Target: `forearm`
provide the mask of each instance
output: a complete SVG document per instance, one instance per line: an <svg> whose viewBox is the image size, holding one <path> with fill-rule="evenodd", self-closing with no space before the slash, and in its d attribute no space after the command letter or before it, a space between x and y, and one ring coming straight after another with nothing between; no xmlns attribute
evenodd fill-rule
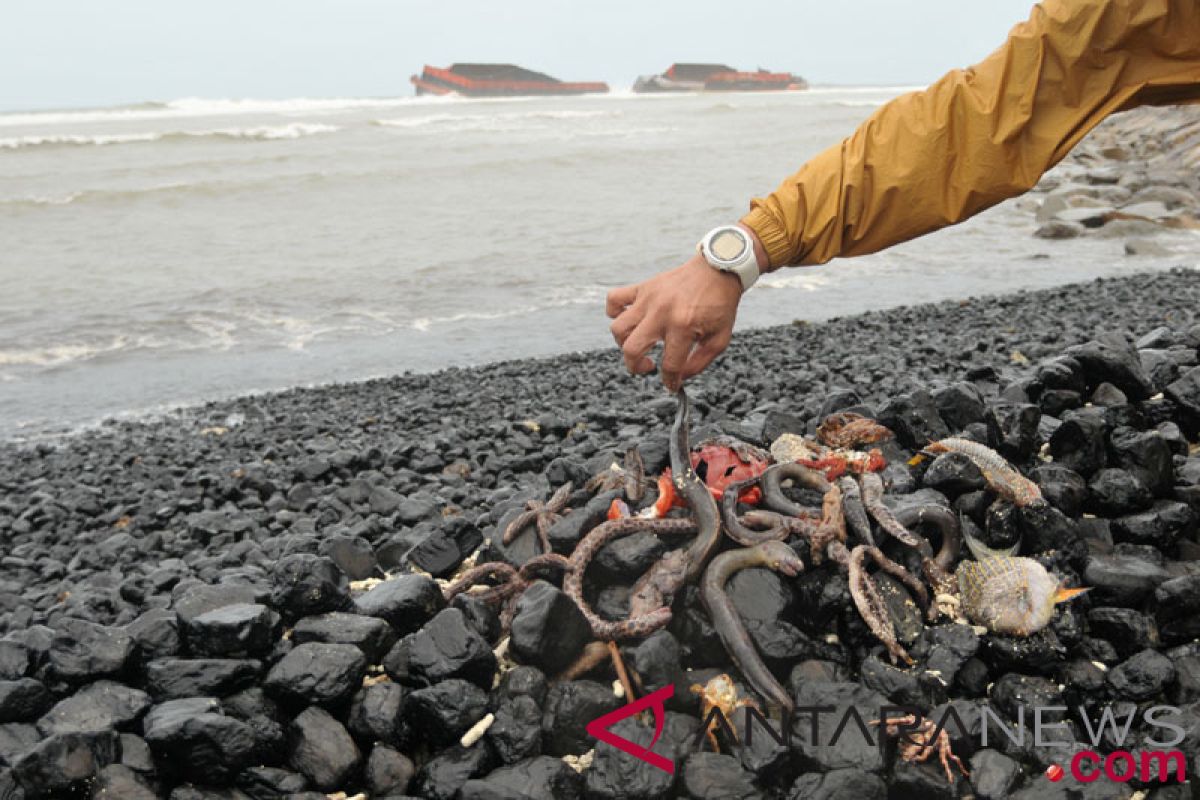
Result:
<svg viewBox="0 0 1200 800"><path fill-rule="evenodd" d="M833 258L873 252L962 220L1005 199L1027 191L1089 131L1111 112L1148 102L1167 103L1200 99L1200 4L1194 0L1048 0L1034 9L1029 20L1015 27L1001 48L973 68L953 71L927 89L899 97L878 110L846 140L814 157L767 198L757 199L741 222L755 233L765 252L764 266L823 263Z"/></svg>

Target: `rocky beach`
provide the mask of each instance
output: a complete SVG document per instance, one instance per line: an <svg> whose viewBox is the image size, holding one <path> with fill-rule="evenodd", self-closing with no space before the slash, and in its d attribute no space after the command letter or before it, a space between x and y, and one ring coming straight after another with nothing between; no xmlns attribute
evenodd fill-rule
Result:
<svg viewBox="0 0 1200 800"><path fill-rule="evenodd" d="M953 748L971 774L950 785L937 758L913 764L850 734L831 746L797 733L786 747L760 736L751 748L724 741L720 755L693 747L702 709L689 687L726 671L747 694L692 585L676 597L671 625L621 649L643 692L675 684L659 751L677 762L671 775L586 735L587 722L622 705L606 665L575 681L548 682L589 640L587 624L550 576L524 594L503 647L495 608L462 595L446 606L438 586L469 559L523 561L537 549L532 534L501 545L498 532L531 500L543 500L568 480L578 486L636 445L652 475L663 469L674 402L653 379L630 379L613 352L597 352L259 396L198 407L149 422L119 422L54 443L4 448L0 469L5 556L0 562L0 797L242 798L347 796L460 798L841 797L1072 797L1187 796L1187 787L1113 783L1052 783L1042 772L1069 751L951 733ZM984 705L1014 725L1019 704L1063 706L1074 748L1086 739L1081 715L1110 703L1121 712L1169 703L1182 708L1189 770L1200 764L1199 542L1200 458L1193 453L1200 426L1200 274L1182 270L741 333L716 366L692 384L692 442L721 433L764 447L783 433L807 433L832 411L853 407L893 428L885 477L888 502L900 508L909 495L947 506L990 543L1021 539L1021 551L1092 592L1059 609L1049 627L1029 638L1006 637L957 623L924 624L893 602L893 623L916 663L894 667L859 618L837 567L810 563L794 579L755 569L731 580L728 593L771 670L802 705L875 707L904 702L934 713L948 705L977 727ZM990 444L1037 482L1052 507L1036 526L985 488L977 469L947 456L910 468L905 459L930 440L961 432ZM626 587L666 550L653 536L620 539L598 558L588 584L600 611L621 611ZM576 490L548 537L556 549L568 553L610 497ZM492 725L468 747L459 740L490 713ZM628 720L615 728L631 739L653 732Z"/></svg>

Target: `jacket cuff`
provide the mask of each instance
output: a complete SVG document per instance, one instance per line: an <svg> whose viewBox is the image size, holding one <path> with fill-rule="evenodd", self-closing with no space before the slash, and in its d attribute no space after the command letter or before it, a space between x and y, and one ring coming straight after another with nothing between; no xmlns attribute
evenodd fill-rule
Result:
<svg viewBox="0 0 1200 800"><path fill-rule="evenodd" d="M786 232L773 217L756 204L739 222L752 230L760 240L767 254L769 264L760 266L767 268L775 268L786 264L789 259L791 248Z"/></svg>

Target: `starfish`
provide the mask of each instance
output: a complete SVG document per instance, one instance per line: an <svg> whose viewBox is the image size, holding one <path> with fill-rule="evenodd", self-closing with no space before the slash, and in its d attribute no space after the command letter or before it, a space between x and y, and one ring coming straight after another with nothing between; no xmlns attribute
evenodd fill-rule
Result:
<svg viewBox="0 0 1200 800"><path fill-rule="evenodd" d="M555 492L549 500L545 502L534 500L527 501L525 510L518 514L505 528L502 537L502 543L508 545L532 523L535 523L543 553L551 553L548 535L549 528L567 512L566 504L573 489L572 482L567 482Z"/></svg>

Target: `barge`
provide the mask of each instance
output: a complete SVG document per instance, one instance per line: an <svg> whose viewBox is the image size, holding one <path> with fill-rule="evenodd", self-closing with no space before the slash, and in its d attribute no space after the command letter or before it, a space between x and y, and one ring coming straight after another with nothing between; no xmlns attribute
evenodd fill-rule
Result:
<svg viewBox="0 0 1200 800"><path fill-rule="evenodd" d="M760 69L753 72L743 72L722 64L676 63L661 74L642 76L634 83L633 91L642 93L720 91L779 91L808 89L808 84L802 77L789 73L778 73Z"/></svg>
<svg viewBox="0 0 1200 800"><path fill-rule="evenodd" d="M410 79L418 95L440 95L455 94L471 97L577 95L609 92L608 84L601 82L564 82L542 73L509 64L461 63L442 68L426 65L421 75L413 75Z"/></svg>

